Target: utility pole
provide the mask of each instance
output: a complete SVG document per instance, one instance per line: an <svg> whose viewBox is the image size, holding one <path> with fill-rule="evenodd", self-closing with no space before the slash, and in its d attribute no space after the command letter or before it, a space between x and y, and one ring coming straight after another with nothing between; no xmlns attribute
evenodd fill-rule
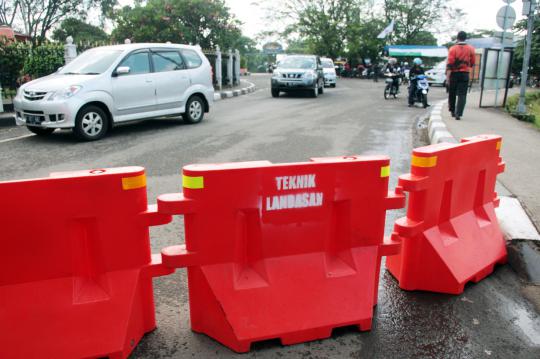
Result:
<svg viewBox="0 0 540 359"><path fill-rule="evenodd" d="M519 100L517 108L517 112L521 114L525 114L526 112L525 97L527 82L529 63L531 51L532 35L534 27L536 4L537 6L537 0L533 0L527 1L523 0L523 15L528 15L528 22L524 56L523 61L521 81L520 94Z"/></svg>

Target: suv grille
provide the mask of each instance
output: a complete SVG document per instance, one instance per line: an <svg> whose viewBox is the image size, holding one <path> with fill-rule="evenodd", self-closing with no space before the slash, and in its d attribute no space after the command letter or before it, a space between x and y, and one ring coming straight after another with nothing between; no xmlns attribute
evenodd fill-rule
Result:
<svg viewBox="0 0 540 359"><path fill-rule="evenodd" d="M24 97L26 100L33 101L42 100L45 96L48 93L46 92L40 92L30 91L24 90Z"/></svg>
<svg viewBox="0 0 540 359"><path fill-rule="evenodd" d="M287 73L282 75L283 78L296 79L300 79L302 77L302 73Z"/></svg>

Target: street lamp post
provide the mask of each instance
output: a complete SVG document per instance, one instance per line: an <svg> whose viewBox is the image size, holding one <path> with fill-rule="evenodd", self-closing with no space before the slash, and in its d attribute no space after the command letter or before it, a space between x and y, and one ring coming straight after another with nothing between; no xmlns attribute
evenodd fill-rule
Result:
<svg viewBox="0 0 540 359"><path fill-rule="evenodd" d="M537 2L536 0L524 1L524 9L523 11L524 15L528 15L528 22L525 49L523 60L522 73L521 79L520 94L519 100L517 108L517 112L521 114L525 114L526 112L525 97L527 81L531 48L533 28L534 28L535 12Z"/></svg>

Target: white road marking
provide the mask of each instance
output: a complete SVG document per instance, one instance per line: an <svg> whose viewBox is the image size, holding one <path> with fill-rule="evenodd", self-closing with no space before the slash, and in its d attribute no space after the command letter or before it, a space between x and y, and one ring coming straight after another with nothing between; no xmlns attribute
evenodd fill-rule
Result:
<svg viewBox="0 0 540 359"><path fill-rule="evenodd" d="M36 135L34 134L25 134L27 135L23 135L11 138L0 140L0 143L4 143L13 141L29 137L34 136Z"/></svg>

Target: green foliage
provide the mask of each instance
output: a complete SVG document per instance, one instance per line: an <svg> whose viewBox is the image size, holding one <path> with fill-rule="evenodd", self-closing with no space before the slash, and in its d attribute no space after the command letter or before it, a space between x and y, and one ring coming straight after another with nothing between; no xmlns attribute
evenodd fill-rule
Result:
<svg viewBox="0 0 540 359"><path fill-rule="evenodd" d="M429 37L429 30L437 29L442 30L445 25L453 25L462 15L461 11L452 7L450 0L384 0L384 11L387 22L395 20L395 28L392 37L396 44L402 44L419 45L418 41L424 44L428 39L429 45L437 44L433 36Z"/></svg>
<svg viewBox="0 0 540 359"><path fill-rule="evenodd" d="M27 43L13 42L7 42L0 41L0 83L3 88L16 88L17 84L17 79L21 76L25 60L27 58L30 51L30 47Z"/></svg>
<svg viewBox="0 0 540 359"><path fill-rule="evenodd" d="M74 43L89 42L98 42L107 41L109 37L107 33L98 27L87 23L79 19L73 18L69 18L64 20L58 28L54 30L52 37L53 39L62 43L65 43L67 37L72 36L74 40Z"/></svg>
<svg viewBox="0 0 540 359"><path fill-rule="evenodd" d="M243 36L239 27L240 23L229 11L223 0L149 0L144 3L136 2L134 6L126 6L115 12L114 19L117 25L112 34L114 41L123 42L126 37L136 42L165 42L198 44L203 48L214 48L217 44L224 50L230 48L237 48L243 52L249 51L250 46L254 47L254 43L249 39Z"/></svg>
<svg viewBox="0 0 540 359"><path fill-rule="evenodd" d="M532 38L531 55L529 63L530 67L530 74L540 75L540 10L538 10L536 15L537 19L534 24ZM513 71L519 73L522 71L523 59L525 47L525 40L520 41L515 50L515 54L513 64ZM527 20L523 20L518 22L514 28L515 32L522 32L527 30ZM526 33L522 35L526 37Z"/></svg>
<svg viewBox="0 0 540 359"><path fill-rule="evenodd" d="M515 117L520 120L533 123L540 128L540 91L532 91L526 93L525 99L525 103L527 108L527 114L520 114L516 113L517 106L519 101L519 94L511 96L507 99L506 107L506 111L510 113Z"/></svg>
<svg viewBox="0 0 540 359"><path fill-rule="evenodd" d="M373 1L363 0L283 0L283 6L276 10L275 21L282 21L289 24L280 34L283 38L297 37L299 42L306 46L300 49L304 52L314 53L334 58L341 57L347 58L354 64L367 57L376 62L384 46L389 43L396 44L437 45L437 41L432 31L443 30L447 26L454 25L455 21L462 15L461 11L454 9L450 4L452 0L377 0ZM391 20L395 21L394 32L385 39L377 39L377 35L389 24Z"/></svg>
<svg viewBox="0 0 540 359"><path fill-rule="evenodd" d="M29 75L33 78L36 78L48 75L56 71L60 67L64 65L64 48L62 44L46 43L48 44L43 44L32 49L24 64L23 73Z"/></svg>

